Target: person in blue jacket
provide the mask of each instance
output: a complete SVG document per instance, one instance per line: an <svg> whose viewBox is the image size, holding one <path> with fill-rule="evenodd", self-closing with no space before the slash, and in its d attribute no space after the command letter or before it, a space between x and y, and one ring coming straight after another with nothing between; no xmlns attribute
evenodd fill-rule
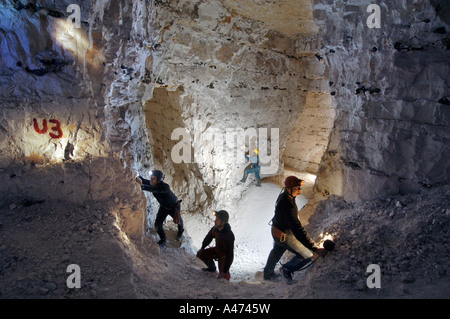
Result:
<svg viewBox="0 0 450 319"><path fill-rule="evenodd" d="M184 231L183 222L180 212L180 204L181 200L178 200L177 196L173 193L169 185L163 181L164 179L164 174L158 170L153 170L149 180L146 179L140 176L136 179L141 186L142 190L151 192L160 205L155 221L155 227L160 239L158 243L161 247L165 246L167 242L163 224L167 216L170 215L178 226L177 240L181 239Z"/></svg>
<svg viewBox="0 0 450 319"><path fill-rule="evenodd" d="M259 150L254 148L253 152L253 156L250 157L246 154L245 156L246 160L250 162L251 166L250 164L245 170L243 179L240 182L245 183L249 173L254 173L257 181L257 186L260 187L261 185L260 175L259 154Z"/></svg>

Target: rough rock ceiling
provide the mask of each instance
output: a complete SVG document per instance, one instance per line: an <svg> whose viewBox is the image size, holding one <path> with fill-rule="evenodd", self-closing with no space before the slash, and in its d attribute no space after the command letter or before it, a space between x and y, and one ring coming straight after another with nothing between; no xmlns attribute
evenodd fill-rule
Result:
<svg viewBox="0 0 450 319"><path fill-rule="evenodd" d="M259 0L255 1L241 0L224 0L225 5L236 11L241 15L252 19L262 21L268 29L275 30L289 36L311 36L317 33L318 28L313 19L311 0L281 0L275 1Z"/></svg>

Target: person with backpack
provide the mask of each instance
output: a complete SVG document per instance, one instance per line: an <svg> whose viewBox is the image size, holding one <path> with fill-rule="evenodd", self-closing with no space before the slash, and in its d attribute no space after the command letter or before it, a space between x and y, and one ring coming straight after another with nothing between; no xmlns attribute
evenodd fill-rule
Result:
<svg viewBox="0 0 450 319"><path fill-rule="evenodd" d="M149 181L141 176L135 179L141 186L142 190L151 192L160 205L155 221L155 227L160 239L158 243L161 247L165 246L167 242L163 224L167 216L170 215L178 227L177 240L181 240L184 231L183 222L181 215L181 207L180 202L181 202L173 192L168 184L164 182L164 174L159 170L152 170Z"/></svg>
<svg viewBox="0 0 450 319"><path fill-rule="evenodd" d="M321 256L325 256L327 252L324 248L319 248L314 242L304 229L298 217L298 208L295 201L296 196L300 195L302 186L304 181L294 176L290 176L285 179L283 191L277 198L275 210L275 214L272 220L272 236L274 240L274 245L268 257L266 265L264 269L264 280L271 280L276 278L280 275L275 274L274 269L276 265L286 251L287 250L295 254L293 258L282 266L280 270L281 274L289 283L292 282L292 274L311 262L313 257Z"/></svg>
<svg viewBox="0 0 450 319"><path fill-rule="evenodd" d="M234 244L235 238L229 223L229 215L227 211L223 210L216 211L218 212L213 212L216 218L214 225L204 238L201 248L197 253L197 257L205 263L207 267L202 269L203 271L212 272L216 272L216 267L214 259L218 259L219 273L218 278L223 278L230 280L231 276L229 270L233 262L234 256ZM211 242L215 239L216 246L214 247L206 248Z"/></svg>

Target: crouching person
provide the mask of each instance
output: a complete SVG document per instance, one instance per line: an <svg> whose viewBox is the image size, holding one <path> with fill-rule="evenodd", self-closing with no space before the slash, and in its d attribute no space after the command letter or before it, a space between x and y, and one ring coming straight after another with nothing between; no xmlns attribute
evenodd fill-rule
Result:
<svg viewBox="0 0 450 319"><path fill-rule="evenodd" d="M197 253L197 257L205 263L207 267L202 269L203 271L214 272L216 271L216 266L214 260L218 260L219 272L218 278L224 278L228 280L231 278L229 270L234 258L234 243L235 237L228 222L229 220L229 216L228 212L224 210L219 210L221 211L214 212L216 217L214 227L211 229L203 240L201 249ZM211 243L214 237L216 245L215 247L205 248Z"/></svg>

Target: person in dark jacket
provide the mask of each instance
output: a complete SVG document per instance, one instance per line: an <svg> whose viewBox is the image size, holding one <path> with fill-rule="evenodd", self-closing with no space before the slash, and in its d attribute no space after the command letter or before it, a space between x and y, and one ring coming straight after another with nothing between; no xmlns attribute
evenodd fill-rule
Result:
<svg viewBox="0 0 450 319"><path fill-rule="evenodd" d="M153 170L150 177L150 181L140 176L136 179L139 183L142 190L151 192L154 196L160 205L155 221L155 227L160 239L157 243L162 247L166 245L166 235L163 226L163 224L167 216L170 215L178 225L177 241L181 239L184 231L183 222L180 212L180 201L172 191L167 183L163 182L164 178L164 174L158 170Z"/></svg>
<svg viewBox="0 0 450 319"><path fill-rule="evenodd" d="M229 216L228 212L224 210L219 210L221 211L214 212L216 217L214 225L203 240L201 249L197 253L197 257L203 261L206 264L207 268L203 268L202 270L210 272L215 272L216 270L214 259L218 259L219 273L218 278L223 278L230 280L231 276L229 270L232 264L234 257L234 243L235 237L228 222L229 220ZM215 237L216 246L214 247L206 248L211 242Z"/></svg>
<svg viewBox="0 0 450 319"><path fill-rule="evenodd" d="M275 210L275 214L272 220L272 234L274 241L274 246L269 255L264 271L264 280L270 280L278 277L274 271L275 266L287 249L296 255L292 259L281 267L281 275L288 280L288 282L292 281L292 273L299 270L311 261L313 257L322 256L326 256L326 250L318 247L304 229L298 218L298 208L295 201L295 197L300 195L303 181L294 176L286 177L284 190L277 199Z"/></svg>

